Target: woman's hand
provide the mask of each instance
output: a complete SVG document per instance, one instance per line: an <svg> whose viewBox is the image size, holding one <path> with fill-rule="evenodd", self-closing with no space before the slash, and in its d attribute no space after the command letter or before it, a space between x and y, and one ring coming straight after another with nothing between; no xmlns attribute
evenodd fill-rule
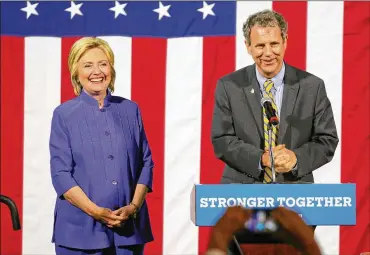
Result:
<svg viewBox="0 0 370 255"><path fill-rule="evenodd" d="M122 207L114 211L113 210L113 214L118 215L122 217L123 217L123 221L124 221L128 220L131 216L135 214L137 210L136 210L135 206L131 205L127 205L127 206Z"/></svg>
<svg viewBox="0 0 370 255"><path fill-rule="evenodd" d="M98 207L94 212L92 215L92 217L96 220L105 224L109 227L111 228L115 227L119 227L124 220L126 220L126 216L125 218L124 215L120 215L115 213L109 209L107 208L102 207Z"/></svg>

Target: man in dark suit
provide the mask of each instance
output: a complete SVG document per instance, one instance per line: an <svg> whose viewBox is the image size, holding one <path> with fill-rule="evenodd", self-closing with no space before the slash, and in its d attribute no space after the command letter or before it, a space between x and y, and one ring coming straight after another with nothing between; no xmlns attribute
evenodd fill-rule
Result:
<svg viewBox="0 0 370 255"><path fill-rule="evenodd" d="M215 105L212 126L212 139L215 155L226 164L222 178L221 183L269 183L272 179L272 174L268 149L267 134L266 114L261 104L261 97L270 99L279 119L279 123L272 132L273 149L277 182L314 182L312 171L331 161L339 140L337 134L336 127L330 102L326 93L324 81L314 75L294 67L284 62L284 55L287 45L287 24L283 17L274 11L266 10L250 16L243 27L245 42L249 54L253 57L255 64L242 68L223 77L218 81L215 96Z"/></svg>

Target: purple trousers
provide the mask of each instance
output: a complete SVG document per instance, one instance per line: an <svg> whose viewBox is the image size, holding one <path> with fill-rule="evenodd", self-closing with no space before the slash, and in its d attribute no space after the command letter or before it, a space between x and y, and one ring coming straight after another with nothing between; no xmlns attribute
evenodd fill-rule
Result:
<svg viewBox="0 0 370 255"><path fill-rule="evenodd" d="M144 245L135 245L129 246L115 247L111 247L106 249L90 250L83 250L65 247L56 245L55 247L56 255L143 255L144 247Z"/></svg>

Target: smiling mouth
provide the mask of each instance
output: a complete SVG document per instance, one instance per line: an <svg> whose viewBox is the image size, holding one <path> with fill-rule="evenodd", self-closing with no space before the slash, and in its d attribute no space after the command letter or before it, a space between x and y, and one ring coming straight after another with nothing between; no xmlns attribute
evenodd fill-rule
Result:
<svg viewBox="0 0 370 255"><path fill-rule="evenodd" d="M99 83L103 81L103 78L95 78L93 79L89 79L90 82L95 83Z"/></svg>
<svg viewBox="0 0 370 255"><path fill-rule="evenodd" d="M262 62L266 65L271 65L275 63L275 60L263 60Z"/></svg>

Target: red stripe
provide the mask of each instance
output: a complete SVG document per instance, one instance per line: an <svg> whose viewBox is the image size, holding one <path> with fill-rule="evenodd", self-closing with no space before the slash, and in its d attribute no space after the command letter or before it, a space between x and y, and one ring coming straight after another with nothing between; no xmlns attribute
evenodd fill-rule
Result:
<svg viewBox="0 0 370 255"><path fill-rule="evenodd" d="M164 151L165 129L165 93L166 71L166 62L167 42L165 39L143 38L133 38L132 43L132 100L138 103L142 113L142 116L152 153L155 166L154 170L153 189L153 193L148 194L147 200L149 208L151 223L155 241L150 243L146 246L145 255L151 254L153 255L162 254L163 242L163 217L164 187Z"/></svg>
<svg viewBox="0 0 370 255"><path fill-rule="evenodd" d="M70 73L68 67L68 56L71 48L74 42L81 38L79 37L67 37L62 39L62 43L61 50L62 48L61 67L61 103L63 103L68 100L72 99L75 95L73 91L72 83L71 82Z"/></svg>
<svg viewBox="0 0 370 255"><path fill-rule="evenodd" d="M273 1L273 10L274 10L282 14L288 23L288 38L287 42L288 44L285 57L285 61L289 64L301 69L304 70L306 69L306 50L307 10L307 1L292 2L288 1L288 2Z"/></svg>
<svg viewBox="0 0 370 255"><path fill-rule="evenodd" d="M22 223L23 199L23 150L24 106L24 38L2 36L0 40L1 50L1 109L1 165L0 194L10 197L16 203L20 217ZM22 253L22 231L13 231L12 226L10 212L4 204L1 204L0 247L0 254L14 255Z"/></svg>
<svg viewBox="0 0 370 255"><path fill-rule="evenodd" d="M223 172L224 163L216 158L213 151L213 147L210 139L211 135L211 128L214 103L214 94L217 80L222 76L235 70L235 36L226 36L224 37L206 37L203 41L203 76L202 99L202 117L201 140L201 165L200 184L210 184L219 183ZM199 253L204 253L207 247L210 227L199 227Z"/></svg>
<svg viewBox="0 0 370 255"><path fill-rule="evenodd" d="M356 226L344 226L340 227L340 254L357 254L370 251L370 202L369 198L370 182L370 166L369 157L370 125L369 121L370 111L369 89L370 85L370 77L369 75L370 65L370 2L344 2L344 9L343 72L342 105L342 140L341 183L356 183L356 195L357 217Z"/></svg>

